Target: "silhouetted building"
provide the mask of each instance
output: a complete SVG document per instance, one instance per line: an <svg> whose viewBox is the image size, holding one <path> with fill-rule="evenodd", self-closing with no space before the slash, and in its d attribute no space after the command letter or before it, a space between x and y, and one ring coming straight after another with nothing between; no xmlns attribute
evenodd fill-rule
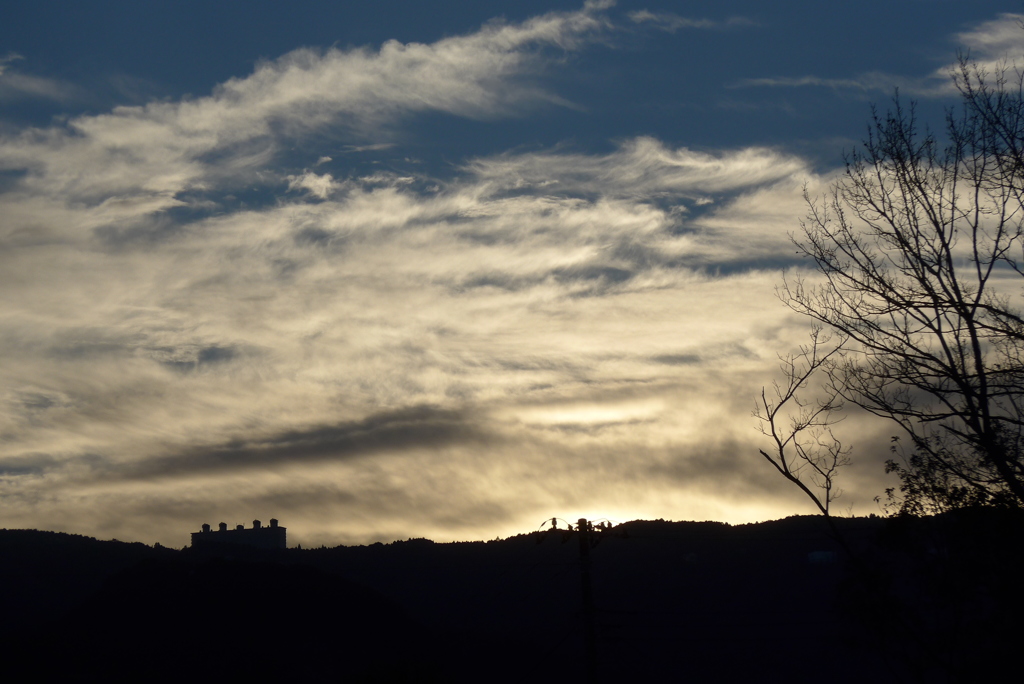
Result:
<svg viewBox="0 0 1024 684"><path fill-rule="evenodd" d="M221 522L216 531L212 530L209 524L204 523L200 532L191 533L191 541L192 547L209 547L215 545L229 545L244 546L263 549L286 549L286 528L278 525L277 519L271 519L269 527L262 527L261 521L254 519L252 528L247 529L242 525L237 525L235 529L229 530L226 523Z"/></svg>

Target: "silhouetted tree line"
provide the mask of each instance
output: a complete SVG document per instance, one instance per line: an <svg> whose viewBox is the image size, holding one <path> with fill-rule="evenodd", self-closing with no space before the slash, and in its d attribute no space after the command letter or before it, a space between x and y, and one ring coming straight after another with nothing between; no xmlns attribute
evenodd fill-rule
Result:
<svg viewBox="0 0 1024 684"><path fill-rule="evenodd" d="M1017 611L1014 583L1021 552L1005 538L1017 522L989 512L975 516L836 519L847 549L834 541L823 518L808 516L752 525L639 521L611 527L590 550L596 649L594 668L586 668L577 531L534 532L499 541L440 544L419 540L364 546L217 555L195 549L180 551L28 531L0 531L0 577L4 582L4 614L15 594L23 606L48 606L31 621L4 620L0 639L7 661L31 665L34 681L189 681L238 680L444 682L582 682L592 670L597 681L822 681L866 681L882 673L896 681L976 681L1006 664L1007 646L1018 634L1007 610ZM870 588L850 562L851 552L872 568ZM84 571L91 581L75 584L73 579Z"/></svg>

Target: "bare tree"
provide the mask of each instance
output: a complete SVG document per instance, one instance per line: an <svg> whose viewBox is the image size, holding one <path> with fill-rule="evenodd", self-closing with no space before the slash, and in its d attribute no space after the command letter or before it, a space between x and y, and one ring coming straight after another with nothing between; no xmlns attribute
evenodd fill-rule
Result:
<svg viewBox="0 0 1024 684"><path fill-rule="evenodd" d="M778 405L794 401L795 390L808 380L804 368L823 372L829 393L827 416L839 399L894 422L901 434L888 469L901 477L899 504L909 512L932 512L971 504L1024 506L1024 320L1011 300L1020 294L1024 227L1024 76L1005 67L993 76L963 57L953 78L961 95L960 107L948 113L943 141L917 124L914 106L904 107L896 96L892 109L883 117L874 112L865 143L848 156L845 173L822 199L807 198L809 213L794 244L817 268L816 278L786 278L778 294L791 309L807 316L842 340L842 347L817 357L818 336L784 371L787 379L773 405L762 398L767 434L776 437ZM763 453L792 482L780 449L787 443L775 438L777 458ZM839 457L826 479L825 501L815 501L825 514L835 469L845 461ZM797 458L813 463L797 450Z"/></svg>
<svg viewBox="0 0 1024 684"><path fill-rule="evenodd" d="M840 468L849 463L849 452L835 436L831 427L840 420L843 403L834 389L825 387L812 398L805 397L809 385L822 368L842 348L842 338L836 340L816 326L812 332L810 344L802 347L798 353L779 357L784 383L773 382L772 390L763 389L753 414L759 421L758 430L771 439L772 451L760 450L760 454L782 475L807 495L823 515L829 516L831 504L842 492L835 486L835 477Z"/></svg>

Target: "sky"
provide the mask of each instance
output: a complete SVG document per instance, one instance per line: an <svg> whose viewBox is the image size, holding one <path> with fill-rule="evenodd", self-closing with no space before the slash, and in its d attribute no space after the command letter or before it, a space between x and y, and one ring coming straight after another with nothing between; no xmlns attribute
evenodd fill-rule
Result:
<svg viewBox="0 0 1024 684"><path fill-rule="evenodd" d="M941 129L943 111L957 102L948 71L960 51L992 65L1024 56L1024 3L930 0L855 3L605 1L379 2L155 1L39 2L4 8L0 47L0 527L46 529L180 547L204 523L280 519L292 545L352 544L420 537L441 541L505 537L555 518L710 520L740 523L814 512L811 504L764 461L752 411L761 389L779 377L778 358L806 341L810 323L788 310L774 294L783 271L806 272L790 240L807 211L802 192L818 197L841 175L843 156L863 139L873 103L883 111L895 93L917 102L921 120ZM836 508L849 514L877 513L892 426L852 412L839 431L854 450Z"/></svg>

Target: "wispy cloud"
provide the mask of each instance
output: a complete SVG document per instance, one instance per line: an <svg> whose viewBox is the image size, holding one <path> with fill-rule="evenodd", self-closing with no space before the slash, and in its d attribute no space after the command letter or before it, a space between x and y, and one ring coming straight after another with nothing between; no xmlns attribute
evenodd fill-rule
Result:
<svg viewBox="0 0 1024 684"><path fill-rule="evenodd" d="M1011 61L1020 60L1024 50L1024 14L1014 13L1002 13L996 19L982 23L956 35L957 42L968 49L975 58L987 61L1007 60Z"/></svg>
<svg viewBox="0 0 1024 684"><path fill-rule="evenodd" d="M807 75L795 77L780 76L742 79L728 85L729 88L768 87L795 88L816 87L865 93L890 95L898 89L903 94L923 98L942 98L957 94L956 88L952 80L955 65L947 64L924 76L910 76L879 72L870 72L842 78ZM991 74L1024 58L1024 15L1004 13L996 19L981 23L969 30L956 34L954 38L958 46L974 61Z"/></svg>
<svg viewBox="0 0 1024 684"><path fill-rule="evenodd" d="M35 98L62 101L82 98L84 94L80 88L68 83L53 79L22 73L14 66L25 58L17 53L10 53L0 59L0 101L10 101Z"/></svg>
<svg viewBox="0 0 1024 684"><path fill-rule="evenodd" d="M275 158L280 140L323 131L361 145L366 137L383 135L394 122L414 112L432 111L473 118L514 115L540 105L564 104L564 100L530 80L545 61L544 49L579 50L609 25L601 12L607 3L589 3L581 11L547 14L518 24L492 22L473 34L447 38L432 44L387 42L378 49L325 50L302 49L259 65L250 76L228 80L207 97L177 102L155 102L144 106L116 108L107 115L75 117L65 127L29 131L1 141L0 169L27 171L20 185L28 194L62 204L87 203L97 208L95 222L182 206L178 193L206 189L232 180L242 184L263 183L269 176L259 174ZM4 73L0 82L9 82L12 74Z"/></svg>
<svg viewBox="0 0 1024 684"><path fill-rule="evenodd" d="M319 175L308 171L300 175L287 176L289 190L306 191L312 196L325 199L344 186L335 180L331 174L325 174Z"/></svg>
<svg viewBox="0 0 1024 684"><path fill-rule="evenodd" d="M730 17L724 20L714 20L705 18L697 19L689 18L668 12L653 12L645 9L628 13L629 20L637 24L648 24L658 29L672 33L685 29L718 29L757 26L757 22L745 17L737 16Z"/></svg>
<svg viewBox="0 0 1024 684"><path fill-rule="evenodd" d="M641 137L622 144L616 152L601 156L583 155L562 152L508 155L474 161L469 168L476 177L503 189L529 190L545 194L572 193L599 193L607 196L652 198L662 194L696 199L707 193L720 193L771 182L806 170L803 160L767 149L751 148L718 154L701 153L684 148L672 150L653 138Z"/></svg>
<svg viewBox="0 0 1024 684"><path fill-rule="evenodd" d="M0 57L0 75L1 77L8 68L10 64L18 61L24 59L24 57L16 53L9 53L3 57Z"/></svg>
<svg viewBox="0 0 1024 684"><path fill-rule="evenodd" d="M855 93L873 97L882 94L889 96L896 92L919 98L943 98L955 93L956 89L951 79L951 66L946 66L925 77L910 77L880 72L863 73L851 78L827 78L815 76L751 78L739 80L725 86L731 89L756 87L793 88L813 87Z"/></svg>

